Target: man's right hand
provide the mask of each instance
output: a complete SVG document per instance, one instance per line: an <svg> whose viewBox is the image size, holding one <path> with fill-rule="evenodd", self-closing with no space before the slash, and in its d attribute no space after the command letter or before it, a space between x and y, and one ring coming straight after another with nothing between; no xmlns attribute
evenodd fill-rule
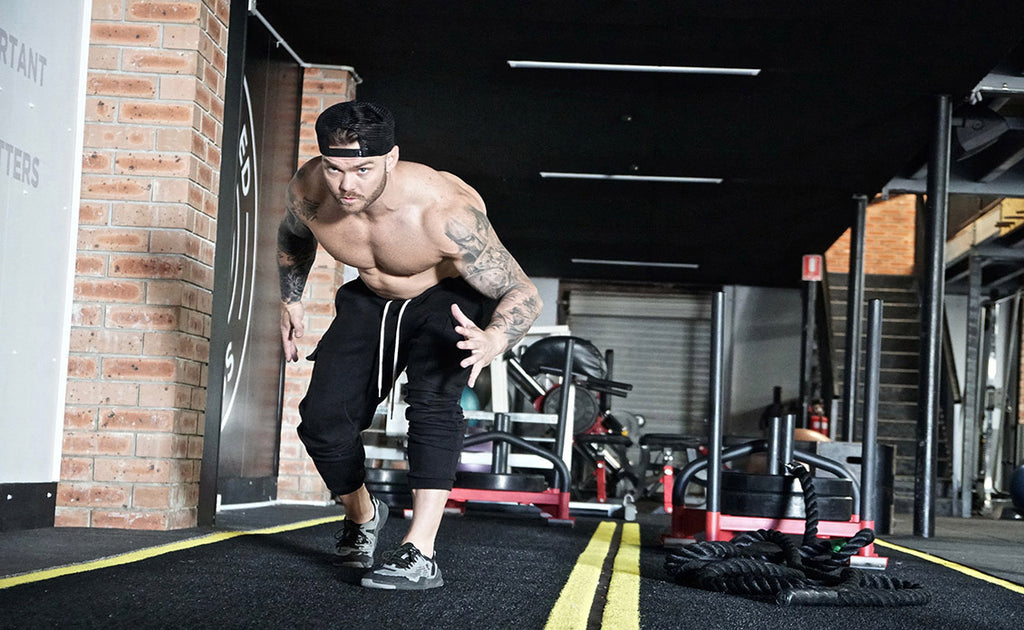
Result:
<svg viewBox="0 0 1024 630"><path fill-rule="evenodd" d="M304 309L301 302L296 302L289 304L281 303L281 326L282 340L285 357L286 362L298 361L298 350L294 340L303 336L304 330Z"/></svg>

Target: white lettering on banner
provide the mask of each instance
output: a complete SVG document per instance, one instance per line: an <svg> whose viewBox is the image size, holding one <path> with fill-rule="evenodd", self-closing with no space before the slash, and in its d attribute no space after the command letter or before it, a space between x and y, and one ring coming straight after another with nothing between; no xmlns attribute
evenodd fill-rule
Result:
<svg viewBox="0 0 1024 630"><path fill-rule="evenodd" d="M40 86L44 84L44 76L47 60L44 55L36 51L4 28L0 27L0 64L8 66L26 78Z"/></svg>
<svg viewBox="0 0 1024 630"><path fill-rule="evenodd" d="M228 314L229 340L225 353L224 398L222 407L221 426L225 427L231 421L232 413L240 385L245 382L245 370L251 332L251 321L254 308L259 214L258 173L255 128L247 80L243 78L243 98L242 117L238 143L238 168L236 179L234 227L233 231L231 272L232 280L231 301Z"/></svg>
<svg viewBox="0 0 1024 630"><path fill-rule="evenodd" d="M12 144L0 139L0 169L5 175L23 183L31 185L33 188L37 188L39 183L39 171L40 159L26 151Z"/></svg>

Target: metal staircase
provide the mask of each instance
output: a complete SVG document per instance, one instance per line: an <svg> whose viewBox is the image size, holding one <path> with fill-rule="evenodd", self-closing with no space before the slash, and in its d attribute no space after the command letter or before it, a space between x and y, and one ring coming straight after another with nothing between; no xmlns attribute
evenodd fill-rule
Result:
<svg viewBox="0 0 1024 630"><path fill-rule="evenodd" d="M882 349L879 396L879 414L878 441L895 447L894 509L897 514L913 513L916 448L916 429L918 410L918 370L920 338L920 301L917 279L913 276L865 275L864 300L881 299L883 304ZM841 396L844 381L847 279L846 274L828 274L835 355L837 396ZM952 515L952 500L949 496L950 462L946 421L941 421L939 432L939 496L936 500L937 514ZM863 354L858 382L863 387ZM863 391L857 397L858 410L862 409ZM858 442L861 436L858 430L853 437ZM860 329L866 330L866 320Z"/></svg>

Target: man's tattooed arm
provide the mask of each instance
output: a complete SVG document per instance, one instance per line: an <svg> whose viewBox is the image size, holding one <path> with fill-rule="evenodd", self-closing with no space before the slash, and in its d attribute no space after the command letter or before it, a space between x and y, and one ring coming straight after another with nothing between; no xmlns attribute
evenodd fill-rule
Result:
<svg viewBox="0 0 1024 630"><path fill-rule="evenodd" d="M289 192L288 208L284 219L278 228L277 251L282 303L292 304L300 301L309 272L315 259L317 248L317 240L309 228L298 219L295 213L296 203Z"/></svg>
<svg viewBox="0 0 1024 630"><path fill-rule="evenodd" d="M487 328L500 330L507 338L507 348L513 347L528 331L541 312L542 303L536 288L517 262L499 240L485 214L469 205L449 218L445 228L446 235L458 247L458 256L455 260L456 267L469 284L484 295L499 300L496 309Z"/></svg>

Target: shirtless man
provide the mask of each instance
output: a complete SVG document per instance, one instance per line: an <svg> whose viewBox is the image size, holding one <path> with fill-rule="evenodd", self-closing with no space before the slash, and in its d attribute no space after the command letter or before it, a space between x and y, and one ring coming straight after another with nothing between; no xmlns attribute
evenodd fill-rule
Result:
<svg viewBox="0 0 1024 630"><path fill-rule="evenodd" d="M443 585L434 552L435 539L452 485L466 427L459 402L465 385L473 385L480 371L524 336L542 309L536 288L492 230L480 195L457 177L416 163L400 161L391 113L368 102L347 102L325 109L315 124L321 155L306 162L289 183L286 214L278 232L278 254L282 296L281 329L286 361L299 360L295 340L304 334L303 289L319 244L336 259L359 270L359 277L339 288L335 301L336 317L309 359L315 361L309 388L299 408L302 421L297 431L330 491L344 504L346 517L336 548L339 564L371 568L379 531L387 517L387 506L370 495L364 484L364 451L360 434L370 426L377 405L386 397L402 368L407 370L409 484L413 494L413 519L401 545L361 579L364 587L395 589L424 589Z"/></svg>

